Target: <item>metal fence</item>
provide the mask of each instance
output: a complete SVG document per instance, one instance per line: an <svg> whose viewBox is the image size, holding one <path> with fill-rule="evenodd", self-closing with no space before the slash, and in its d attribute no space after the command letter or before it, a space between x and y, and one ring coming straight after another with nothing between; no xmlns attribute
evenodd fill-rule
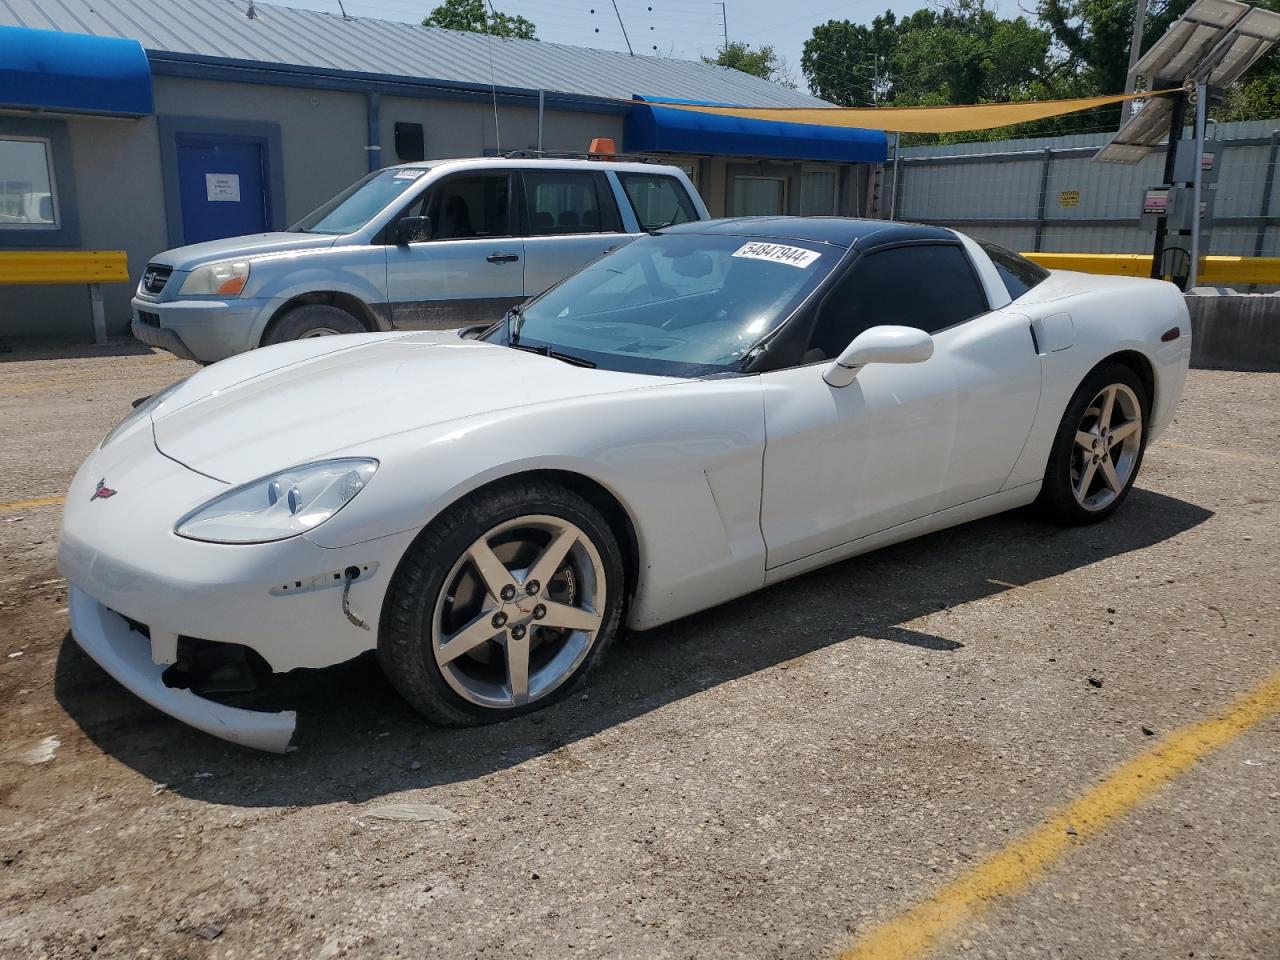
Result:
<svg viewBox="0 0 1280 960"><path fill-rule="evenodd" d="M1163 182L1164 146L1134 166L1092 161L1091 157L1110 137L1109 133L994 142L903 148L899 164L899 182L894 185L892 167L886 168L886 202L894 188L897 219L950 226L1020 251L1150 253L1153 233L1138 224L1143 190ZM1273 189L1280 138L1280 120L1210 125L1206 136L1221 142L1211 222L1202 231L1201 250L1214 255L1280 256L1280 191Z"/></svg>

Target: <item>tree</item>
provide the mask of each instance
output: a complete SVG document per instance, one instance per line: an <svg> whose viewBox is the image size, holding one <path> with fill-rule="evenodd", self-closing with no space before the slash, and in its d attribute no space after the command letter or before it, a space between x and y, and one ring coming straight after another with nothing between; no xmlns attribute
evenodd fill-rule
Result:
<svg viewBox="0 0 1280 960"><path fill-rule="evenodd" d="M812 36L804 45L801 61L801 68L814 95L834 103L850 106L871 105L893 99L886 72L899 36L899 25L894 12L888 11L882 16L877 16L869 27L845 21L832 20L814 28Z"/></svg>
<svg viewBox="0 0 1280 960"><path fill-rule="evenodd" d="M802 68L813 92L824 99L849 105L892 104L900 105L963 104L1023 98L1033 83L1045 83L1055 71L1050 33L1021 17L1002 19L981 0L957 0L940 11L923 8L899 20L891 11L875 18L869 26L834 20L816 28L804 48Z"/></svg>
<svg viewBox="0 0 1280 960"><path fill-rule="evenodd" d="M1099 94L1123 92L1126 81L1135 5L1107 0L1040 0L1038 10L1039 18L1051 32L1055 41L1069 56L1071 69L1086 77ZM1164 33L1170 24L1183 14L1192 0L1169 0L1167 4L1150 7L1143 29L1143 50L1149 49Z"/></svg>
<svg viewBox="0 0 1280 960"><path fill-rule="evenodd" d="M701 62L726 67L768 80L783 86L793 88L797 85L790 77L789 67L783 59L777 55L773 47L766 45L753 49L744 42L732 41L721 49L716 57L701 57Z"/></svg>
<svg viewBox="0 0 1280 960"><path fill-rule="evenodd" d="M493 11L484 0L445 0L421 22L424 26L487 34L503 37L536 40L536 24L522 16L510 15Z"/></svg>

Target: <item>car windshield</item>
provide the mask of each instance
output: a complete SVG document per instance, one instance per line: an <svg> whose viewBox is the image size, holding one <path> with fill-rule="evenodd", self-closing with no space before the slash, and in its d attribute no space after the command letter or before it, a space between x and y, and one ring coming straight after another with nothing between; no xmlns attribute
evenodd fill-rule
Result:
<svg viewBox="0 0 1280 960"><path fill-rule="evenodd" d="M606 369L677 376L698 376L732 369L760 339L779 326L835 266L844 250L824 244L802 241L679 232L642 237L591 264L531 302L485 335L491 342L510 343L514 333L517 346L559 352Z"/></svg>
<svg viewBox="0 0 1280 960"><path fill-rule="evenodd" d="M290 230L296 232L341 235L351 233L363 227L370 219L407 190L427 172L429 168L409 167L383 169L370 174L358 181L295 224Z"/></svg>

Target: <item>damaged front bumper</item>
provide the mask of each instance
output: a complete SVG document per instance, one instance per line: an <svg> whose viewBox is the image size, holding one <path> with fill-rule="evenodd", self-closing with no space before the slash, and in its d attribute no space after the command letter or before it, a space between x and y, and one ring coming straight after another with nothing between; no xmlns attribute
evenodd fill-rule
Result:
<svg viewBox="0 0 1280 960"><path fill-rule="evenodd" d="M292 711L269 713L240 709L216 703L186 690L167 686L162 678L166 665L168 650L152 652L153 641L133 629L125 618L104 606L75 586L70 586L68 599L72 633L77 642L99 666L135 695L168 715L216 737L248 747L276 753L287 753L296 725L296 714ZM171 642L168 637L156 637L155 642L165 646Z"/></svg>

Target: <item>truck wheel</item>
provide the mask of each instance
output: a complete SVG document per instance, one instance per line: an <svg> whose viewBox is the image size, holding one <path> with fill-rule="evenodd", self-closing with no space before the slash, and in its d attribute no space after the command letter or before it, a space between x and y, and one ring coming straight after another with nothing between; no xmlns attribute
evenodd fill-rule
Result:
<svg viewBox="0 0 1280 960"><path fill-rule="evenodd" d="M293 308L273 323L263 338L263 346L314 337L367 332L359 320L342 309L324 304L308 304Z"/></svg>

